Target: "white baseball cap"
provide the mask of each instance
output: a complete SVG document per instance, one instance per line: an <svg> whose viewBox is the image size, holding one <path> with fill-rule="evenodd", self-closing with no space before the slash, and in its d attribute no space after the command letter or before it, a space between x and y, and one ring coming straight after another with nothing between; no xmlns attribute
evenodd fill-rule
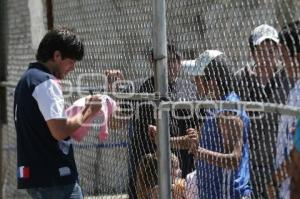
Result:
<svg viewBox="0 0 300 199"><path fill-rule="evenodd" d="M205 51L199 55L199 57L194 60L183 60L181 64L182 64L182 71L184 75L195 76L199 76L204 75L204 70L210 63L212 61L217 57L223 54L223 53L217 50L207 50Z"/></svg>
<svg viewBox="0 0 300 199"><path fill-rule="evenodd" d="M264 24L255 28L251 33L251 34L253 38L253 44L254 46L259 45L264 41L267 39L270 39L277 43L279 43L279 35L277 30L273 27L266 24Z"/></svg>

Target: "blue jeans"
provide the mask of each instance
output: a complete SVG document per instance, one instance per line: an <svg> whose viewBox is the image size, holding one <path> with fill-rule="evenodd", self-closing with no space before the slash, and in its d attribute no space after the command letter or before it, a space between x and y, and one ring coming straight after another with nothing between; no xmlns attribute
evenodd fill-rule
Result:
<svg viewBox="0 0 300 199"><path fill-rule="evenodd" d="M27 191L32 198L33 199L82 199L84 198L83 195L80 185L77 183L73 183L75 184L64 185L51 187L41 188L37 188L27 189Z"/></svg>

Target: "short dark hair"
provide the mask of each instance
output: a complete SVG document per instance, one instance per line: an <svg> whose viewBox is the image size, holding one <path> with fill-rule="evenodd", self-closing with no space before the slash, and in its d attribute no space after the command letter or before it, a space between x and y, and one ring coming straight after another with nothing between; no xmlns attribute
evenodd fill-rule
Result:
<svg viewBox="0 0 300 199"><path fill-rule="evenodd" d="M284 26L279 34L280 43L284 45L286 45L289 50L291 56L295 56L296 53L300 53L300 43L299 39L300 35L300 21L298 20L288 24L287 26Z"/></svg>
<svg viewBox="0 0 300 199"><path fill-rule="evenodd" d="M168 57L172 56L173 57L174 55L174 59L175 58L179 61L181 60L181 56L178 50L174 44L168 43L167 46L167 53ZM154 55L153 48L150 53L150 59L153 60L154 60Z"/></svg>
<svg viewBox="0 0 300 199"><path fill-rule="evenodd" d="M208 80L213 79L217 82L217 85L220 91L221 91L221 95L226 95L233 91L233 86L234 88L233 82L234 84L233 78L234 78L228 63L226 56L224 54L218 56L208 64L204 71L205 78Z"/></svg>
<svg viewBox="0 0 300 199"><path fill-rule="evenodd" d="M78 61L82 60L84 53L84 46L82 42L76 34L71 30L64 27L61 28L49 31L43 38L40 43L37 52L36 56L36 60L42 62L46 62L52 58L55 51L60 51L61 54L63 59L66 58L74 59Z"/></svg>

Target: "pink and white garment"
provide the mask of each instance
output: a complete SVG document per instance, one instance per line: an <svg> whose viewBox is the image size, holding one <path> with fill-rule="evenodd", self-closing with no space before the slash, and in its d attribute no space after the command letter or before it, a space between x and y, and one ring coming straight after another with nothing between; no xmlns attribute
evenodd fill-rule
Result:
<svg viewBox="0 0 300 199"><path fill-rule="evenodd" d="M107 139L108 135L108 121L110 116L116 111L117 107L116 102L110 97L106 95L101 95L102 103L102 107L100 111L95 115L87 121L79 128L75 131L71 137L77 141L80 141L87 135L90 128L96 124L92 124L94 120L99 119L100 123L95 125L101 125L100 126L100 128L98 136L99 141L103 141ZM75 115L83 109L85 105L85 97L83 97L74 102L71 106L66 109L66 114L69 118Z"/></svg>

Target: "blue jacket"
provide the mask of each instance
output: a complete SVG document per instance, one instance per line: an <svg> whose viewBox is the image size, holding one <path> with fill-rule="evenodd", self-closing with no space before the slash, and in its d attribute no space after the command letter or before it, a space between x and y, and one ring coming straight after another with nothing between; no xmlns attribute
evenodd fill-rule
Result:
<svg viewBox="0 0 300 199"><path fill-rule="evenodd" d="M32 95L36 87L46 81L54 79L54 77L46 67L38 63L32 63L22 76L15 90L14 101L14 117L17 136L17 175L18 188L22 189L24 188L49 187L75 183L78 179L77 169L75 163L72 145L70 144L70 138L67 138L63 141L58 141L52 136L45 120L40 110L37 102ZM49 92L50 89L45 91Z"/></svg>
<svg viewBox="0 0 300 199"><path fill-rule="evenodd" d="M243 122L243 137L242 158L238 168L233 170L225 169L211 164L204 160L198 160L196 164L197 176L199 198L204 199L223 199L227 198L234 199L239 199L243 196L247 196L251 194L250 181L249 154L248 133L250 120L244 111L236 110L229 110L234 111L239 115ZM222 136L217 127L216 118L212 115L205 120L200 140L200 146L205 149L217 152L224 153L224 149ZM224 98L224 100L233 101L239 101L239 97L233 92ZM219 110L214 112L219 112Z"/></svg>

